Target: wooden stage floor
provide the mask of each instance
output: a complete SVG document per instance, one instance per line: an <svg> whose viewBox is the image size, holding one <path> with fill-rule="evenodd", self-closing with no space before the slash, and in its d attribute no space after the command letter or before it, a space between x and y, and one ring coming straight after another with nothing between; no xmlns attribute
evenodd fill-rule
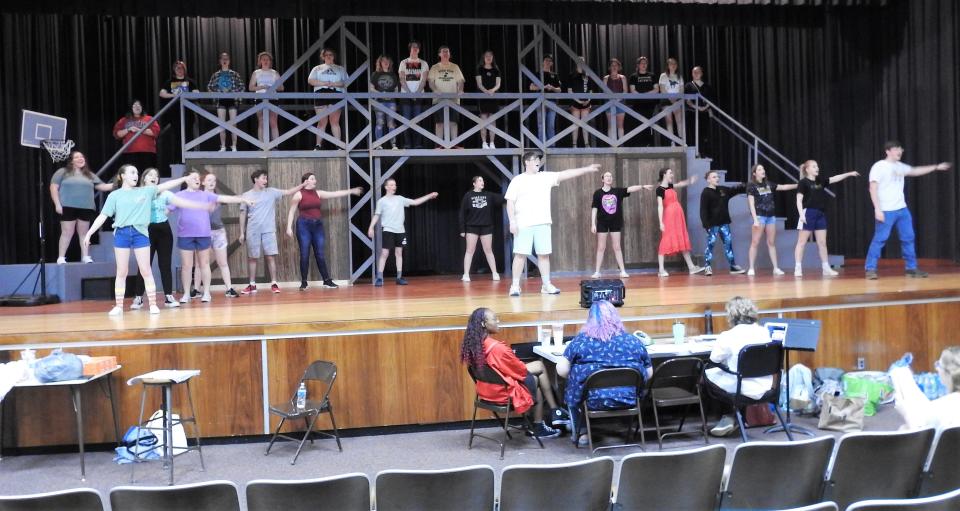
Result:
<svg viewBox="0 0 960 511"><path fill-rule="evenodd" d="M32 308L0 308L0 345L70 342L263 336L280 337L324 332L333 333L378 332L463 326L472 309L483 306L497 310L503 323L518 325L554 320L582 320L578 289L580 277L554 279L562 294L554 296L540 295L538 277L523 281L524 294L518 298L507 297L510 280L492 282L487 275L478 275L468 284L453 276L409 278L410 286L397 287L390 278L382 289L365 282L338 289L311 288L303 293L292 287L275 296L261 284L259 293L231 300L216 292L212 303L202 305L198 300L176 309L163 309L158 316L143 311L126 311L120 319L107 317L110 301L86 301ZM950 262L925 262L922 267L930 271L930 279L905 278L900 261L886 261L878 281L865 281L861 264L852 260L837 278L824 278L817 271L799 279L789 275L774 277L765 270L757 277L721 273L710 278L676 273L665 279L652 274L637 274L626 280L627 302L621 313L626 317L635 317L701 313L708 306L721 311L723 303L734 294L753 298L764 309L806 308L905 301L925 301L960 297L960 266Z"/></svg>

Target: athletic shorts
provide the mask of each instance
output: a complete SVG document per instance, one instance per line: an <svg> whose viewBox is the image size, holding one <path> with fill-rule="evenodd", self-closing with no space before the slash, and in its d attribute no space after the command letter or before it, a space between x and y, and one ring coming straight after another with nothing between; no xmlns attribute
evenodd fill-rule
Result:
<svg viewBox="0 0 960 511"><path fill-rule="evenodd" d="M385 231L383 231L381 239L382 241L382 249L391 250L395 248L404 248L407 244L407 238L405 233L396 233Z"/></svg>
<svg viewBox="0 0 960 511"><path fill-rule="evenodd" d="M826 230L828 226L825 213L821 210L813 208L805 208L805 220L802 227L802 230L809 231Z"/></svg>
<svg viewBox="0 0 960 511"><path fill-rule="evenodd" d="M483 226L469 226L469 225L465 227L465 233L472 234L480 236L493 234L493 225Z"/></svg>
<svg viewBox="0 0 960 511"><path fill-rule="evenodd" d="M444 121L444 109L442 108L433 113L434 124L442 124ZM450 107L449 112L449 118L450 122L455 124L459 122L459 112Z"/></svg>
<svg viewBox="0 0 960 511"><path fill-rule="evenodd" d="M248 257L252 259L260 258L261 254L269 256L273 256L278 254L278 245L275 231L266 233L248 233L245 242L247 249Z"/></svg>
<svg viewBox="0 0 960 511"><path fill-rule="evenodd" d="M332 94L340 92L335 89L321 89L314 92L322 95L314 99L314 107L324 107L338 102L341 98L327 96L324 94Z"/></svg>
<svg viewBox="0 0 960 511"><path fill-rule="evenodd" d="M60 220L63 221L74 221L79 220L87 222L92 222L97 216L96 211L91 209L76 208L70 207L62 207L62 214Z"/></svg>
<svg viewBox="0 0 960 511"><path fill-rule="evenodd" d="M758 221L761 226L770 225L776 225L776 216L766 216L758 215L757 218Z"/></svg>
<svg viewBox="0 0 960 511"><path fill-rule="evenodd" d="M211 248L211 237L177 237L177 247L182 250L188 251L199 250L205 250Z"/></svg>
<svg viewBox="0 0 960 511"><path fill-rule="evenodd" d="M211 229L211 244L212 248L217 249L225 249L228 247L229 243L225 229L224 227L220 229Z"/></svg>
<svg viewBox="0 0 960 511"><path fill-rule="evenodd" d="M538 255L548 255L552 253L552 232L550 223L519 228L518 232L514 239L513 253L521 255L531 255L535 252Z"/></svg>
<svg viewBox="0 0 960 511"><path fill-rule="evenodd" d="M150 243L148 236L144 235L133 226L127 226L123 227L119 227L114 230L114 248L135 249L149 247Z"/></svg>
<svg viewBox="0 0 960 511"><path fill-rule="evenodd" d="M230 98L222 98L216 100L215 104L217 109L232 110L237 110L237 100Z"/></svg>
<svg viewBox="0 0 960 511"><path fill-rule="evenodd" d="M596 220L597 232L600 233L621 232L623 228L623 223L622 219L617 220L613 219L606 219L598 215L597 222Z"/></svg>

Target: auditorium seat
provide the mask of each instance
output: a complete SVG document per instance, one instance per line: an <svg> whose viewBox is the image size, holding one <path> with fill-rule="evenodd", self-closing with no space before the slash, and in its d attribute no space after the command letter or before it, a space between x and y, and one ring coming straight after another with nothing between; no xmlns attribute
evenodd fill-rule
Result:
<svg viewBox="0 0 960 511"><path fill-rule="evenodd" d="M230 481L221 480L175 486L155 487L123 486L112 488L109 495L112 511L164 511L193 509L207 511L240 511L238 489L236 484Z"/></svg>
<svg viewBox="0 0 960 511"><path fill-rule="evenodd" d="M104 508L102 496L97 490L89 488L82 488L26 495L0 497L0 511L42 511L58 509L69 509L73 511L102 511Z"/></svg>
<svg viewBox="0 0 960 511"><path fill-rule="evenodd" d="M616 508L624 510L660 510L664 509L701 510L716 509L727 449L721 445L713 445L685 451L630 454L623 458L615 498Z"/></svg>
<svg viewBox="0 0 960 511"><path fill-rule="evenodd" d="M867 500L855 503L847 508L847 511L957 511L960 507L960 488L945 494L935 496L912 499Z"/></svg>
<svg viewBox="0 0 960 511"><path fill-rule="evenodd" d="M957 458L960 448L960 426L944 429L939 432L932 448L932 454L927 468L922 478L919 495L921 497L939 495L960 488L960 463Z"/></svg>
<svg viewBox="0 0 960 511"><path fill-rule="evenodd" d="M551 465L515 465L507 467L502 471L499 511L575 510L582 511L607 511L610 506L610 500L614 462L612 458L604 456L585 461Z"/></svg>
<svg viewBox="0 0 960 511"><path fill-rule="evenodd" d="M835 443L834 437L828 435L809 440L790 442L754 442L742 444L735 449L730 471L724 490L721 494L721 509L778 509L793 506L803 506L820 502L824 478Z"/></svg>
<svg viewBox="0 0 960 511"><path fill-rule="evenodd" d="M475 465L466 467L444 470L388 470L379 472L375 479L376 510L381 511L406 511L434 509L456 509L460 511L492 511L495 501L495 475L492 467L485 465Z"/></svg>
<svg viewBox="0 0 960 511"><path fill-rule="evenodd" d="M370 482L365 473L351 473L331 477L303 480L254 480L247 483L245 488L247 511L268 511L279 509L286 511L369 511L371 507Z"/></svg>

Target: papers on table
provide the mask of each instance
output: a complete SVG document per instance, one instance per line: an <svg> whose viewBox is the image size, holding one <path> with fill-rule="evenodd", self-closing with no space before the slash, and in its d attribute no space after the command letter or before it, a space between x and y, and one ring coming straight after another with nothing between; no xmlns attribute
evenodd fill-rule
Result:
<svg viewBox="0 0 960 511"><path fill-rule="evenodd" d="M128 385L134 385L137 383L164 383L168 382L179 383L183 383L191 378L200 374L201 370L182 370L165 369L153 371L131 378L127 382Z"/></svg>

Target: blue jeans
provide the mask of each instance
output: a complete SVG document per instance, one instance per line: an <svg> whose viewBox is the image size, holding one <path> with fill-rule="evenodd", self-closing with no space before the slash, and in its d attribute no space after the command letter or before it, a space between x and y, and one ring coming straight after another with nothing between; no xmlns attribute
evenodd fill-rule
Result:
<svg viewBox="0 0 960 511"><path fill-rule="evenodd" d="M325 238L322 220L318 219L313 219L299 218L297 222L297 234L300 250L300 264L301 280L306 282L308 274L310 252L312 247L322 280L328 280L330 276L325 259L323 254Z"/></svg>
<svg viewBox="0 0 960 511"><path fill-rule="evenodd" d="M423 100L417 99L400 99L401 115L407 119L412 119L423 112L424 108ZM404 139L404 148L423 147L423 136L412 128L408 128L403 131Z"/></svg>
<svg viewBox="0 0 960 511"><path fill-rule="evenodd" d="M902 256L905 261L905 270L915 270L917 266L915 247L915 235L912 223L912 217L907 207L892 211L884 211L884 222L875 221L875 232L866 255L865 269L869 271L876 271L881 252L894 227L896 227L901 243Z"/></svg>
<svg viewBox="0 0 960 511"><path fill-rule="evenodd" d="M541 141L546 142L555 136L556 130L555 132L556 111L551 109L546 105L542 114L538 111L538 133Z"/></svg>
<svg viewBox="0 0 960 511"><path fill-rule="evenodd" d="M724 224L719 226L714 226L706 229L707 233L706 247L704 256L706 266L712 266L713 254L713 249L719 235L722 239L724 253L731 267L735 265L735 259L732 247L732 235L729 224Z"/></svg>
<svg viewBox="0 0 960 511"><path fill-rule="evenodd" d="M381 110L378 109L374 111L375 117L375 122L374 139L378 140L384 136L384 127L387 126L392 130L395 123L394 119ZM386 108L396 111L396 102L386 102L386 101L381 103Z"/></svg>

